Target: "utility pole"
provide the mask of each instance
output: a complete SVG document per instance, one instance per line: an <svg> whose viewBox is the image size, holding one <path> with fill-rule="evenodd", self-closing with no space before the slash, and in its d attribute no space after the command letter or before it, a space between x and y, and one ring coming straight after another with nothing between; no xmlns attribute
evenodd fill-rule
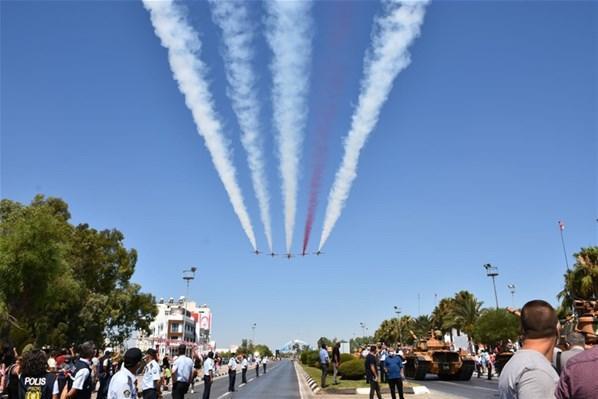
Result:
<svg viewBox="0 0 598 399"><path fill-rule="evenodd" d="M514 297L516 288L515 284L512 283L507 285L508 289L509 288L512 298L512 307L515 308L515 304Z"/></svg>
<svg viewBox="0 0 598 399"><path fill-rule="evenodd" d="M418 318L421 314L421 297L420 293L417 294L418 304Z"/></svg>
<svg viewBox="0 0 598 399"><path fill-rule="evenodd" d="M400 317L401 311L400 307L399 307L395 305L394 308L395 312L397 316L398 334L399 340L399 342L402 346L402 338L401 325L401 321Z"/></svg>
<svg viewBox="0 0 598 399"><path fill-rule="evenodd" d="M559 228L561 241L565 260L567 272L569 272L570 271L565 243L564 238L563 232L565 228L564 222L560 221L558 221Z"/></svg>
<svg viewBox="0 0 598 399"><path fill-rule="evenodd" d="M186 327L187 307L187 303L189 295L189 290L190 282L194 279L195 273L198 269L196 267L192 267L187 270L183 270L182 278L186 283L186 294L184 302L183 323L183 341L185 341Z"/></svg>
<svg viewBox="0 0 598 399"><path fill-rule="evenodd" d="M482 266L486 269L487 276L492 278L495 299L496 305L496 309L498 309L499 308L496 288L495 281L495 277L499 275L497 267L495 267L490 264L486 264Z"/></svg>

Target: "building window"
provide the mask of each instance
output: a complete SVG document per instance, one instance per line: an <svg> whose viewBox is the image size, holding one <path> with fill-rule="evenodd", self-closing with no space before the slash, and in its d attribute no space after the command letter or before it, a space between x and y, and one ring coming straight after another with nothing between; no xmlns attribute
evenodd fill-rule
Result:
<svg viewBox="0 0 598 399"><path fill-rule="evenodd" d="M171 326L171 332L175 332L174 333L180 332L179 330L180 324L178 323L172 323Z"/></svg>

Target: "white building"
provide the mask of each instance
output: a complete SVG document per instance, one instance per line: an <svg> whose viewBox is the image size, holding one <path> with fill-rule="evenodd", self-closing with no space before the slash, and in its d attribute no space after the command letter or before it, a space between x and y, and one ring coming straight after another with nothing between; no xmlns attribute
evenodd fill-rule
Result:
<svg viewBox="0 0 598 399"><path fill-rule="evenodd" d="M206 305L197 306L195 302L187 302L183 296L177 300L171 298L166 301L161 298L156 305L158 312L155 318L150 324L150 334L135 332L127 341L126 346L131 347L135 346L141 349L154 348L158 351L160 357L167 355L171 356L176 355L178 346L183 343L187 345L187 354L191 355L192 351L205 352L212 349L214 345L211 341L212 314L210 308Z"/></svg>

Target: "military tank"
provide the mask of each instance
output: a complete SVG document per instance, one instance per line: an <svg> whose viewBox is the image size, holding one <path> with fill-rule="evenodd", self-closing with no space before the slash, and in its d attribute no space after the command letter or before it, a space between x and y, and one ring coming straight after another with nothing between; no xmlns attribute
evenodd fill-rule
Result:
<svg viewBox="0 0 598 399"><path fill-rule="evenodd" d="M412 337L416 340L416 344L412 350L406 353L405 376L412 379L421 380L425 379L427 373L435 374L441 379L470 380L475 368L475 360L468 354L450 350L450 345L440 339L441 335L440 331L432 331L429 338L424 339L420 339L410 330Z"/></svg>

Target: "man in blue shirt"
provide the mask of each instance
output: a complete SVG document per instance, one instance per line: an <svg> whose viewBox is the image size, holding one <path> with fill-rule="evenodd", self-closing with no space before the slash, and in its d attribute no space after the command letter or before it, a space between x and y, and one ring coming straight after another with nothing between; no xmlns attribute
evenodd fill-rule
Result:
<svg viewBox="0 0 598 399"><path fill-rule="evenodd" d="M325 388L327 386L326 383L326 379L328 372L329 359L329 355L325 343L322 343L321 346L320 355L319 353L320 359L320 364L322 372L321 383L321 388Z"/></svg>
<svg viewBox="0 0 598 399"><path fill-rule="evenodd" d="M400 399L404 399L402 378L404 377L403 368L403 358L399 355L396 354L394 349L390 348L388 355L385 360L384 365L391 394L392 399L396 399L395 389L398 390L399 396Z"/></svg>

